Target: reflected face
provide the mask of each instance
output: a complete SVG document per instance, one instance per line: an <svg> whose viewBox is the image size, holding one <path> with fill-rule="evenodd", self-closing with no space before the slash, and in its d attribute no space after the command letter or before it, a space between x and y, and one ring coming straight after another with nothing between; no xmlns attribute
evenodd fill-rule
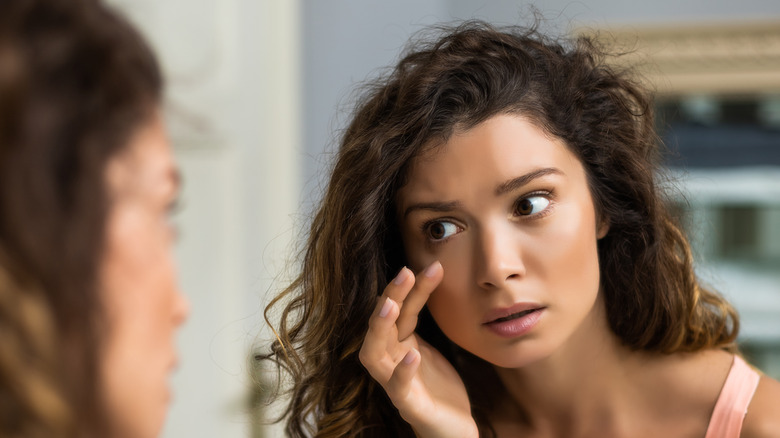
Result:
<svg viewBox="0 0 780 438"><path fill-rule="evenodd" d="M607 226L599 226L583 166L560 139L551 137L525 119L514 115L498 115L465 132L454 134L447 143L417 158L412 165L407 183L397 196L398 216L408 262L416 272L438 259L444 268L444 278L427 303L427 307L444 334L462 348L498 366L511 368L523 366L552 355L577 333L583 335L592 327L603 327L604 323L588 324L604 319L600 304L597 240L607 232Z"/></svg>
<svg viewBox="0 0 780 438"><path fill-rule="evenodd" d="M170 210L178 195L179 179L162 121L158 117L137 131L128 147L108 163L106 174L111 202L107 220L105 253L101 268L101 292L107 317L108 332L101 365L104 391L110 413L118 423L118 430L133 438L150 438L159 436L170 399L168 379L177 362L174 340L175 329L187 318L188 304L178 289L172 250L176 232L169 220Z"/></svg>

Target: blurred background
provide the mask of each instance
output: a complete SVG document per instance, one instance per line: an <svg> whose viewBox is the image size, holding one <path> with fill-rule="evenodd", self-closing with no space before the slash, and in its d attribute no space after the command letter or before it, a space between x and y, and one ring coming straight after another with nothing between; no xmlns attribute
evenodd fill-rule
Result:
<svg viewBox="0 0 780 438"><path fill-rule="evenodd" d="M166 109L169 130L184 177L183 208L177 219L182 235L177 248L182 286L192 303L192 313L179 338L181 366L173 381L175 399L163 437L242 437L281 436L279 429L260 426L258 406L265 406L251 354L270 339L261 311L294 269L290 262L312 206L317 201L341 130L348 121L357 86L394 63L409 37L428 25L477 17L498 24L529 24L533 4L546 20L541 27L551 34L604 32L607 43L637 50L619 62L639 63L644 79L656 90L660 132L673 154L667 163L675 188L675 208L691 236L701 277L733 301L742 315L741 345L748 356L767 373L780 379L780 2L773 0L584 0L511 1L507 0L217 0L108 0L140 26L159 54L169 82Z"/></svg>

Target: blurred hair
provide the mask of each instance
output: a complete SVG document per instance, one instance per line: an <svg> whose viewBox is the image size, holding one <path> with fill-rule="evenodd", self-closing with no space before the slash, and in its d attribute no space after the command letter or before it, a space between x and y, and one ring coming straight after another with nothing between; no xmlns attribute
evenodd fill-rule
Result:
<svg viewBox="0 0 780 438"><path fill-rule="evenodd" d="M110 201L104 173L107 161L128 145L131 135L153 117L161 97L162 79L158 64L146 43L127 21L97 0L3 0L0 4L0 437L108 437L111 421L101 402L98 361L106 328L99 295L98 272L104 244L105 224Z"/></svg>
<svg viewBox="0 0 780 438"><path fill-rule="evenodd" d="M284 305L277 339L267 356L292 377L291 399L286 412L288 434L292 436L414 436L383 391L362 367L358 356L378 294L406 262L396 219L395 198L413 159L431 148L441 147L456 130L467 130L497 114L513 114L526 118L547 133L563 140L584 166L599 219L609 223L609 233L598 242L601 278L609 325L620 340L631 349L665 353L733 347L739 321L733 308L718 295L701 287L693 272L689 244L671 216L657 177L661 149L655 131L651 96L630 74L607 65L605 56L592 39L552 40L532 29L512 28L497 29L483 22L468 22L411 45L393 71L370 85L343 137L325 196L311 226L300 276L266 308L267 319L274 307ZM490 365L453 345L437 328L431 316L423 311L416 331L450 360L465 380L482 437L492 432L486 416L501 390Z"/></svg>

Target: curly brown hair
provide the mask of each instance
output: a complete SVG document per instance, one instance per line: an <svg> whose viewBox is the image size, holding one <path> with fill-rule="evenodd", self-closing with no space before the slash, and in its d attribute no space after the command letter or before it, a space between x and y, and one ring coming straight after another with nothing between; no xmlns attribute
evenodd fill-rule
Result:
<svg viewBox="0 0 780 438"><path fill-rule="evenodd" d="M91 437L116 436L101 402L98 362L105 331L97 278L104 242L104 228L109 203L105 177L106 163L128 145L132 134L155 115L161 97L162 79L156 59L140 35L120 16L97 0L3 0L0 4L0 346L0 437Z"/></svg>
<svg viewBox="0 0 780 438"><path fill-rule="evenodd" d="M395 194L403 186L410 163L432 145L441 144L457 129L468 129L497 114L520 114L548 133L563 140L584 165L597 212L610 226L608 234L597 243L609 326L626 347L660 354L718 348L733 349L739 321L732 307L717 294L702 288L693 271L689 243L675 222L657 178L662 151L655 131L651 96L628 71L611 67L596 43L587 37L553 40L532 29L494 27L474 20L454 28L445 28L411 46L392 72L370 85L342 139L327 190L312 223L299 277L266 308L267 320L277 307L284 307L270 354L258 357L271 359L292 378L291 399L286 411L287 433L292 436L414 436L379 386L362 367L358 356L377 297L406 261L396 220ZM492 431L485 415L499 385L488 364L451 344L424 310L417 327L418 334L445 355L459 371L466 384L481 435Z"/></svg>

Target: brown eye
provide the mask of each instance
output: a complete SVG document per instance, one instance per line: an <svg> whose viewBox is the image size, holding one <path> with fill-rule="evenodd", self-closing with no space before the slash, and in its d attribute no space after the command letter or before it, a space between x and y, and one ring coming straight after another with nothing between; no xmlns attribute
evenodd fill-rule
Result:
<svg viewBox="0 0 780 438"><path fill-rule="evenodd" d="M550 203L550 200L543 196L529 196L531 197L524 198L518 201L515 206L515 214L519 216L527 216L539 213L547 208Z"/></svg>
<svg viewBox="0 0 780 438"><path fill-rule="evenodd" d="M443 224L441 223L435 223L431 225L429 233L430 233L430 237L437 240L443 238L445 234L445 229Z"/></svg>
<svg viewBox="0 0 780 438"><path fill-rule="evenodd" d="M458 226L451 222L443 221L438 221L430 224L427 228L427 233L429 238L433 240L437 241L445 239L458 232Z"/></svg>
<svg viewBox="0 0 780 438"><path fill-rule="evenodd" d="M532 202L528 199L522 199L517 205L516 209L516 213L520 215L528 215L532 213L534 207Z"/></svg>

